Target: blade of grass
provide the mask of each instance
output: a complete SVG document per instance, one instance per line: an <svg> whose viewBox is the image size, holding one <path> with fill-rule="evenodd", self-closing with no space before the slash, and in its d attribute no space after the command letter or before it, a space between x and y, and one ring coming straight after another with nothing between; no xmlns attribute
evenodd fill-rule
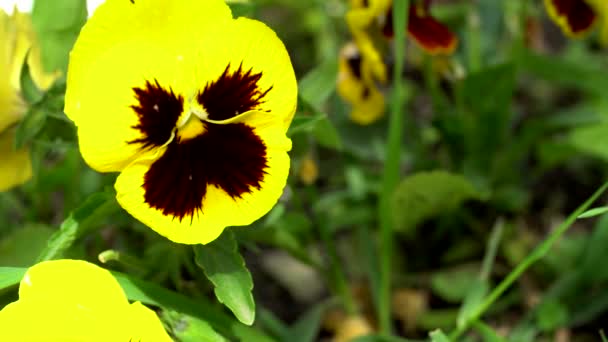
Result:
<svg viewBox="0 0 608 342"><path fill-rule="evenodd" d="M404 86L401 78L405 53L405 30L407 26L407 16L409 5L409 0L394 0L393 5L393 29L395 33L394 46L394 53L395 63L393 71L394 81L389 124L388 140L386 154L386 161L384 166L383 181L379 206L379 215L381 240L380 257L380 283L377 303L377 311L381 333L387 335L391 334L390 305L392 245L393 241L393 225L390 205L392 194L398 183L400 175L400 163L403 123Z"/></svg>
<svg viewBox="0 0 608 342"><path fill-rule="evenodd" d="M544 257L555 243L568 229L581 213L588 209L597 199L600 195L604 193L608 187L608 182L606 182L586 201L572 213L568 217L565 221L561 224L539 245L512 271L501 282L483 301L471 314L461 326L456 328L450 335L450 340L454 341L466 331L472 323L476 322L497 299L533 264Z"/></svg>

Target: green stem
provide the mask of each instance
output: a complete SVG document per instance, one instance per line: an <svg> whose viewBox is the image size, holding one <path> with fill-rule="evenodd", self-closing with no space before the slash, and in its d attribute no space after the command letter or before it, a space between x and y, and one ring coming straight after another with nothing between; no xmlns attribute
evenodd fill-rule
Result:
<svg viewBox="0 0 608 342"><path fill-rule="evenodd" d="M401 148L403 128L404 86L401 78L405 53L405 31L407 27L407 16L409 5L409 0L394 0L393 5L393 28L395 33L394 46L394 53L395 63L393 71L394 85L391 102L386 160L383 175L383 181L379 206L380 239L381 243L380 254L380 279L377 310L379 322L380 332L385 335L391 335L390 305L391 283L391 261L392 257L393 227L392 216L390 204L393 192L398 183L400 175L400 166Z"/></svg>
<svg viewBox="0 0 608 342"><path fill-rule="evenodd" d="M340 266L337 250L331 233L329 230L329 226L327 223L327 219L323 217L319 217L318 224L321 237L322 240L329 258L329 270L328 277L339 296L341 297L346 310L348 314L353 315L357 312L357 307L347 283L346 277Z"/></svg>
<svg viewBox="0 0 608 342"><path fill-rule="evenodd" d="M472 313L463 324L450 334L450 340L454 341L466 331L472 323L476 322L495 301L534 263L543 258L550 250L555 243L568 229L577 218L581 214L608 188L608 182L606 182L585 202L578 208L559 226L552 232L550 236L533 250L528 257L524 260L512 271L507 276L483 301Z"/></svg>

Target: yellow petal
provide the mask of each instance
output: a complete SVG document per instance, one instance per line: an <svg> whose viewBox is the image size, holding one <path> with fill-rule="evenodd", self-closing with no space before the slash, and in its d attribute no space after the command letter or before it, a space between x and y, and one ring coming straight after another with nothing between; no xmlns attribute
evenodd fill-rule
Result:
<svg viewBox="0 0 608 342"><path fill-rule="evenodd" d="M134 160L141 146L127 143L142 138L141 132L133 127L138 124L138 117L130 106L137 104L133 88L143 87L146 81L151 82L158 81L163 87L187 98L195 95L198 89L194 83L194 63L202 63L194 52L195 45L191 38L196 31L203 32L216 25L223 26L231 17L229 7L220 1L164 1L158 0L138 1L110 0L99 7L83 29L70 56L65 112L78 125L80 148L86 162L97 171L120 171ZM200 13L205 13L206 20L201 20Z"/></svg>
<svg viewBox="0 0 608 342"><path fill-rule="evenodd" d="M153 311L138 303L130 305L117 282L109 272L88 262L77 260L54 260L40 263L30 268L21 282L19 292L20 297L18 301L10 304L0 311L0 341L41 342L82 342L133 341L170 342L171 340Z"/></svg>
<svg viewBox="0 0 608 342"><path fill-rule="evenodd" d="M351 105L351 109L350 116L353 121L361 125L367 125L376 121L384 115L385 105L383 94L379 91L373 80L366 77L364 70L364 61L360 61L359 71L352 70L352 66L349 63L347 59L357 57L353 55L358 53L355 46L351 44L347 44L342 50L339 61L339 71L337 83L337 89L338 93L345 101Z"/></svg>
<svg viewBox="0 0 608 342"><path fill-rule="evenodd" d="M26 147L18 150L14 150L15 129L9 129L0 134L0 191L5 191L15 186L23 184L31 178L32 174L32 169L29 148Z"/></svg>
<svg viewBox="0 0 608 342"><path fill-rule="evenodd" d="M291 148L291 141L285 136L283 123L270 113L252 111L224 122L224 124L243 123L253 128L253 132L262 140L266 147L266 156L267 166L259 189L250 188L251 192L243 193L241 197L233 198L216 185L209 184L202 202L202 210L181 220L171 215L165 215L162 210L152 207L145 202L144 178L154 160L139 160L130 165L121 173L116 182L117 199L121 206L133 216L160 234L176 242L190 244L207 243L218 237L225 227L249 225L265 214L274 206L281 195L285 186L289 170L289 158L287 153ZM167 174L167 182L175 182L174 175ZM225 158L232 158L228 154Z"/></svg>
<svg viewBox="0 0 608 342"><path fill-rule="evenodd" d="M242 64L242 69L246 71L251 69L253 73L261 73L261 77L256 85L262 91L270 90L264 95L262 103L254 110L266 111L276 116L284 122L284 131L286 132L295 112L297 100L297 84L290 58L282 42L270 28L261 22L241 17L228 25L215 27L215 29L200 35L200 40L193 43L200 48L198 60L202 62L196 65L197 75L197 83L201 86L218 79L229 64L232 72Z"/></svg>
<svg viewBox="0 0 608 342"><path fill-rule="evenodd" d="M129 318L128 324L131 328L131 334L130 332L131 341L154 342L173 342L164 329L162 324L154 311L146 307L139 302L136 302L130 305L128 316Z"/></svg>
<svg viewBox="0 0 608 342"><path fill-rule="evenodd" d="M14 39L14 29L11 24L8 16L4 11L0 10L0 133L4 132L6 128L18 121L22 113L18 112L17 100L17 94L11 83L10 77L11 73L11 58L13 46L12 42Z"/></svg>

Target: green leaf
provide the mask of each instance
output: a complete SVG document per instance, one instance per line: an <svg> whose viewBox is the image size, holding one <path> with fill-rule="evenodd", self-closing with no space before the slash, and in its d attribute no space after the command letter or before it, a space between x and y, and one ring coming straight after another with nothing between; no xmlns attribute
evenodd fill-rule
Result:
<svg viewBox="0 0 608 342"><path fill-rule="evenodd" d="M336 59L330 58L304 76L299 83L299 91L301 98L311 105L315 108L320 108L329 97L335 91L338 68L338 64Z"/></svg>
<svg viewBox="0 0 608 342"><path fill-rule="evenodd" d="M217 333L209 323L205 321L192 316L186 315L172 311L163 311L163 320L168 322L171 327L171 331L180 342L223 342L228 341L225 337Z"/></svg>
<svg viewBox="0 0 608 342"><path fill-rule="evenodd" d="M471 290L478 277L477 270L473 268L463 268L435 273L431 278L431 287L435 293L443 299L449 302L456 303L462 301Z"/></svg>
<svg viewBox="0 0 608 342"><path fill-rule="evenodd" d="M471 158L468 162L478 173L483 174L492 171L491 167L498 151L503 148L511 125L511 105L515 83L516 70L512 64L503 64L490 67L468 76L463 82L462 99L465 109L469 113L463 113L467 128L465 135L468 154Z"/></svg>
<svg viewBox="0 0 608 342"><path fill-rule="evenodd" d="M569 86L573 86L583 90L603 96L604 94L604 89L608 89L608 81L605 70L599 68L591 67L583 63L567 60L554 55L540 55L529 52L525 52L522 56L520 66L529 73L538 77L559 85Z"/></svg>
<svg viewBox="0 0 608 342"><path fill-rule="evenodd" d="M548 300L542 302L538 308L536 318L538 327L543 331L547 332L552 331L562 326L567 322L568 318L568 311L567 307L563 304L556 300Z"/></svg>
<svg viewBox="0 0 608 342"><path fill-rule="evenodd" d="M113 194L109 192L99 192L91 195L83 202L81 206L71 212L67 219L61 225L59 229L49 240L46 247L38 257L38 261L43 261L60 258L67 249L72 245L74 241L84 233L90 223L95 221L106 214L111 210L117 207Z"/></svg>
<svg viewBox="0 0 608 342"><path fill-rule="evenodd" d="M351 342L418 342L420 341L416 341L399 337L395 336L383 335L368 335L364 336L358 337L350 341Z"/></svg>
<svg viewBox="0 0 608 342"><path fill-rule="evenodd" d="M588 241L584 254L580 263L580 267L578 268L582 278L589 283L596 283L608 279L608 270L606 270L605 263L608 258L608 248L605 247L608 245L608 215L607 215L600 218L594 228Z"/></svg>
<svg viewBox="0 0 608 342"><path fill-rule="evenodd" d="M33 80L30 72L30 68L28 62L29 50L24 59L24 62L21 69L20 78L20 83L21 93L23 97L27 103L32 104L38 102L42 97L42 92L38 88Z"/></svg>
<svg viewBox="0 0 608 342"><path fill-rule="evenodd" d="M32 22L38 38L42 53L42 61L44 68L47 72L52 72L58 70L67 71L67 66L69 53L74 44L82 26L87 21L87 13L86 0L56 0L52 1L44 0L35 0L32 10Z"/></svg>
<svg viewBox="0 0 608 342"><path fill-rule="evenodd" d="M294 118L288 132L288 136L292 136L295 134L302 132L308 132L312 134L321 145L330 148L339 150L342 149L342 143L338 132L325 113L324 113L317 109L306 100L300 96L298 113Z"/></svg>
<svg viewBox="0 0 608 342"><path fill-rule="evenodd" d="M473 326L481 336L483 341L488 342L506 342L505 338L500 337L496 331L486 324L482 322L478 321L476 322L475 322Z"/></svg>
<svg viewBox="0 0 608 342"><path fill-rule="evenodd" d="M594 157L599 158L605 161L608 161L608 123L603 123L601 124L587 125L572 130L568 137L568 142L581 152Z"/></svg>
<svg viewBox="0 0 608 342"><path fill-rule="evenodd" d="M0 265L4 266L25 267L29 267L35 263L39 254L45 247L50 236L53 234L54 230L47 226L43 225L30 224L16 230L5 236L0 242Z"/></svg>
<svg viewBox="0 0 608 342"><path fill-rule="evenodd" d="M15 142L14 142L16 149L19 149L30 143L42 130L46 122L47 116L47 112L41 106L35 105L28 109L22 121L18 125L16 129Z"/></svg>
<svg viewBox="0 0 608 342"><path fill-rule="evenodd" d="M250 273L246 267L243 258L239 253L237 243L231 231L224 231L220 237L211 243L206 245L198 245L194 247L195 255L195 260L198 266L202 268L206 276L214 285L216 298L231 310L239 321L249 325L253 324L255 317L255 303L252 295L253 283Z"/></svg>
<svg viewBox="0 0 608 342"><path fill-rule="evenodd" d="M432 342L450 342L450 341L446 335L440 330L435 330L429 333Z"/></svg>
<svg viewBox="0 0 608 342"><path fill-rule="evenodd" d="M288 334L282 338L282 341L287 342L313 342L318 334L323 313L327 306L325 303L321 303L306 312L303 316L299 318L289 330Z"/></svg>
<svg viewBox="0 0 608 342"><path fill-rule="evenodd" d="M27 270L26 268L8 267L0 267L0 291L10 287L16 286L21 280L25 274Z"/></svg>
<svg viewBox="0 0 608 342"><path fill-rule="evenodd" d="M489 286L488 281L483 279L478 278L473 281L470 287L468 292L465 297L458 316L457 321L457 327L465 326L464 325L482 302L489 290Z"/></svg>
<svg viewBox="0 0 608 342"><path fill-rule="evenodd" d="M474 199L479 200L483 200L484 196L463 176L442 171L434 171L430 172L423 172L415 174L404 179L397 187L394 193L392 201L392 212L395 222L396 229L407 234L412 233L414 228L420 223L425 220L446 211L456 208L464 201Z"/></svg>
<svg viewBox="0 0 608 342"><path fill-rule="evenodd" d="M594 208L586 211L577 217L578 219L585 218L589 218L598 216L608 212L608 206L604 206L602 207Z"/></svg>

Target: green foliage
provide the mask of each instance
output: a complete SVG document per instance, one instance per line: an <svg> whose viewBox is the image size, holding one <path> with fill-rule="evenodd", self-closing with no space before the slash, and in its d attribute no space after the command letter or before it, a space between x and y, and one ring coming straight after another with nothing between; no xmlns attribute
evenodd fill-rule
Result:
<svg viewBox="0 0 608 342"><path fill-rule="evenodd" d="M456 208L465 201L474 199L479 200L484 197L467 179L462 176L442 171L433 171L431 172L423 172L412 175L402 180L394 191L392 206L392 213L394 217L396 229L406 234L411 234L417 225L427 219Z"/></svg>
<svg viewBox="0 0 608 342"><path fill-rule="evenodd" d="M253 281L241 255L238 252L238 246L231 231L225 231L219 238L207 245L202 245L196 246L194 250L196 255L195 260L198 266L202 268L206 276L213 284L215 288L215 294L218 300L229 308L239 320L245 324L249 325L253 324L255 316L255 303L251 292L253 288Z"/></svg>
<svg viewBox="0 0 608 342"><path fill-rule="evenodd" d="M37 36L39 40L42 52L42 60L43 66L46 71L51 72L58 70L65 72L67 68L69 52L74 44L82 26L86 22L87 14L86 0L58 0L54 1L36 0L33 7L32 14L32 19Z"/></svg>

